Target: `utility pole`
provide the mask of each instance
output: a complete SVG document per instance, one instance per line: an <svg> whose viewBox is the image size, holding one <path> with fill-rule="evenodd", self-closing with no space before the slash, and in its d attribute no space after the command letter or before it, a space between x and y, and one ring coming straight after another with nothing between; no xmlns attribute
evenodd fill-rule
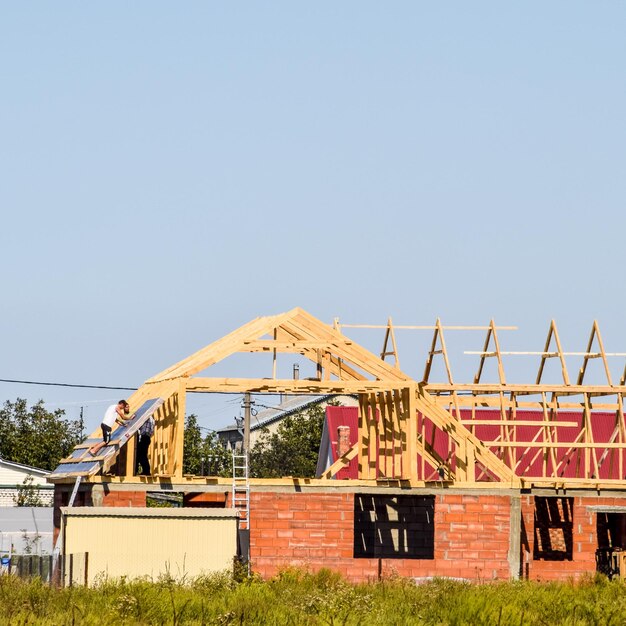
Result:
<svg viewBox="0 0 626 626"><path fill-rule="evenodd" d="M243 446L244 454L248 455L250 450L250 439L251 417L251 396L250 392L246 392L244 396L244 435Z"/></svg>

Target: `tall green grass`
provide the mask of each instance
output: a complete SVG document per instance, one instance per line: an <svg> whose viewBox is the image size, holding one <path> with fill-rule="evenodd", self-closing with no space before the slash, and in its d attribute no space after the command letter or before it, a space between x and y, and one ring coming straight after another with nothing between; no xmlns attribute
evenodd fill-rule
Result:
<svg viewBox="0 0 626 626"><path fill-rule="evenodd" d="M177 624L198 624L352 625L386 624L409 625L551 625L626 624L626 588L623 583L597 576L578 583L547 583L519 582L476 585L441 579L417 585L410 580L396 578L372 584L353 585L326 569L314 574L299 570L287 570L270 580L264 581L256 577L238 579L228 574L211 575L184 582L165 577L155 582L144 580L101 581L95 588L78 587L61 589L52 588L37 580L25 581L12 576L0 576L0 623L15 625L42 624L46 625Z"/></svg>

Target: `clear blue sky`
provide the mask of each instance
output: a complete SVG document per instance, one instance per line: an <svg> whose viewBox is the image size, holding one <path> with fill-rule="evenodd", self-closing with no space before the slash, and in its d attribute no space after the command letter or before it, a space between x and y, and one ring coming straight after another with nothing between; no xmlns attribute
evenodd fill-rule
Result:
<svg viewBox="0 0 626 626"><path fill-rule="evenodd" d="M150 1L130 3L0 3L0 206L2 210L0 377L132 386L252 318L301 306L329 323L335 315L347 322L382 322L389 314L399 323L483 324L491 318L521 328L506 338L504 349L541 350L550 319L557 318L567 350L584 350L593 318L599 319L608 350L626 352L623 239L626 189L626 4L619 2L473 2L173 3ZM2 385L0 399L43 398L75 415L77 403L115 398L118 394ZM414 359L421 369L424 353L403 355L404 366ZM89 419L97 424L101 405L89 404ZM206 413L203 424L217 426L225 420ZM464 349L480 349L481 337ZM616 377L624 365L620 359L614 362Z"/></svg>

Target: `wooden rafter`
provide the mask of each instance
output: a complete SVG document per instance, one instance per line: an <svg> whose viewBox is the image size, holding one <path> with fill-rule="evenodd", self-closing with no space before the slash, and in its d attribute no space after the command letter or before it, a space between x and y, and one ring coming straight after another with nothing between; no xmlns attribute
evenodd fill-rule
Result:
<svg viewBox="0 0 626 626"><path fill-rule="evenodd" d="M428 383L435 355L436 356L440 354L444 362L448 383L453 384L453 380L442 326L439 318L437 318L435 325L431 347L428 354L423 377L424 382Z"/></svg>
<svg viewBox="0 0 626 626"><path fill-rule="evenodd" d="M499 381L500 385L506 383L499 342L495 325L494 320L491 320L489 326L479 364L478 370L474 378L474 383L478 384L480 381L486 358L495 357L497 361L497 365ZM493 340L494 346L493 351L490 351L490 345Z"/></svg>
<svg viewBox="0 0 626 626"><path fill-rule="evenodd" d="M587 349L583 359L583 363L579 371L577 383L578 385L582 385L590 358L591 359L600 358L602 361L608 385L612 387L611 376L606 354L600 332L598 322L594 320L589 340L587 345ZM594 342L594 338L598 344L598 352L592 352Z"/></svg>
<svg viewBox="0 0 626 626"><path fill-rule="evenodd" d="M559 358L564 385L570 385L569 377L565 360L555 321L552 319L550 326L539 368L536 383L538 385L540 384L547 358ZM553 339L556 347L556 351L551 351L550 348Z"/></svg>
<svg viewBox="0 0 626 626"><path fill-rule="evenodd" d="M391 317L389 317L382 349L380 357L384 362L387 356L394 356L394 366L400 369L400 364L395 336L395 334ZM391 350L388 349L389 342L391 342Z"/></svg>

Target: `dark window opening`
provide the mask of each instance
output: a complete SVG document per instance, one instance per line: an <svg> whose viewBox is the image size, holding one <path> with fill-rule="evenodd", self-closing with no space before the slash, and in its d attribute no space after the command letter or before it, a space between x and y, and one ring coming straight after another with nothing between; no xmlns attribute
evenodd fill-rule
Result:
<svg viewBox="0 0 626 626"><path fill-rule="evenodd" d="M356 494L354 502L354 558L397 558L434 559L434 496L418 496L408 495L386 496Z"/></svg>
<svg viewBox="0 0 626 626"><path fill-rule="evenodd" d="M558 561L573 560L573 498L543 497L535 497L534 532L534 543L533 560Z"/></svg>
<svg viewBox="0 0 626 626"><path fill-rule="evenodd" d="M609 548L626 550L626 513L601 512L597 514L597 532L598 548Z"/></svg>
<svg viewBox="0 0 626 626"><path fill-rule="evenodd" d="M597 517L597 524L596 528L598 545L596 552L596 570L611 578L617 575L624 576L622 570L626 570L626 512L598 512Z"/></svg>

